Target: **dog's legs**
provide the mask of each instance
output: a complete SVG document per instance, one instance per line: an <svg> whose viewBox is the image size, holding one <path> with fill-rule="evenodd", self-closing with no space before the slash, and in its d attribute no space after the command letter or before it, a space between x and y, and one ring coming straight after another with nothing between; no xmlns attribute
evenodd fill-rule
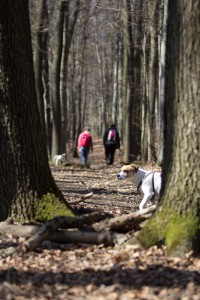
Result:
<svg viewBox="0 0 200 300"><path fill-rule="evenodd" d="M144 207L144 205L150 201L154 194L155 193L151 193L146 195L145 195L142 200L139 206L139 210L141 211Z"/></svg>

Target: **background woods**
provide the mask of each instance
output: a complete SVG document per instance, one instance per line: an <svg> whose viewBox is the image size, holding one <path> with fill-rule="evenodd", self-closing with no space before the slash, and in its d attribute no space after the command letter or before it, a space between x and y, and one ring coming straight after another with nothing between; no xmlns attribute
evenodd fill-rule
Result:
<svg viewBox="0 0 200 300"><path fill-rule="evenodd" d="M162 108L164 60L163 56L165 41L165 35L164 0L144 1L125 0L117 1L97 0L73 1L69 0L59 1L42 0L40 1L30 1L30 10L37 94L43 130L46 140L50 159L56 154L64 152L71 149L76 157L76 148L77 138L80 131L86 124L90 124L94 136L101 137L110 123L116 124L123 139L124 151L124 161L128 162L137 159L145 161L157 161L159 151L162 147L162 125L163 119Z"/></svg>
<svg viewBox="0 0 200 300"><path fill-rule="evenodd" d="M0 5L0 177L0 221L7 220L0 225L0 253L2 257L0 291L5 290L5 300L13 293L26 293L24 299L38 293L38 288L46 290L47 298L56 299L66 297L61 291L65 290L68 295L77 294L77 299L100 288L101 293L107 288L108 298L139 299L159 298L166 299L185 297L187 289L188 299L199 294L199 258L192 257L194 253L200 251L199 236L200 231L199 204L200 187L199 182L199 115L199 54L200 2L196 0L153 1L97 1L93 0L51 1L1 0ZM163 152L163 189L161 198L157 204L138 213L138 207L142 197L130 182L115 180L121 164L121 156L116 157L116 163L107 168L103 155L102 138L104 131L111 122L116 123L122 138L124 162L136 160L161 162ZM90 125L95 139L95 154L90 168L82 168L75 158L61 167L48 163L54 154L71 151L75 157L78 133L86 125ZM172 264L166 252L183 257L182 261L175 258ZM41 247L47 247L40 257L41 250L27 254L27 250L34 250ZM150 164L142 164L147 170L158 169ZM22 230L29 228L29 233L20 236L18 228ZM60 252L52 249L58 241L59 232ZM147 251L139 249L136 240L145 248L153 247ZM87 241L100 247L89 247L82 244ZM46 253L52 253L47 267ZM126 295L121 297L111 292L122 293L122 289ZM20 239L10 238L8 226L14 236ZM105 250L101 243L112 248ZM80 286L85 290L85 294L80 293ZM16 223L9 224L11 216ZM78 243L77 248L69 242ZM31 32L29 18L29 13L31 17ZM25 242L21 237L29 237ZM17 255L11 258L11 253Z"/></svg>

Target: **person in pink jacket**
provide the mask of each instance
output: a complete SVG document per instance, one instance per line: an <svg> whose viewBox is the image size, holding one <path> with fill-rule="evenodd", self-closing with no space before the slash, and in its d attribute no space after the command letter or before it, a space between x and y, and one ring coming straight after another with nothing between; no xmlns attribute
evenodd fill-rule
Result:
<svg viewBox="0 0 200 300"><path fill-rule="evenodd" d="M92 152L93 150L93 145L92 136L90 132L91 131L90 127L85 127L79 136L78 141L78 148L80 152L81 156L81 164L85 166L88 166L88 157L90 149Z"/></svg>

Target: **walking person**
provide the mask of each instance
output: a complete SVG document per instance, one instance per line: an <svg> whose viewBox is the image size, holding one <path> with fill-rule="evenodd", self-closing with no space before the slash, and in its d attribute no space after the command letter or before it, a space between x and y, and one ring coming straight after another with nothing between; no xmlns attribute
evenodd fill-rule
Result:
<svg viewBox="0 0 200 300"><path fill-rule="evenodd" d="M79 136L78 141L78 148L80 152L81 158L81 165L88 167L89 167L88 160L89 150L93 151L93 143L92 136L90 132L91 131L90 127L85 127Z"/></svg>
<svg viewBox="0 0 200 300"><path fill-rule="evenodd" d="M113 123L106 131L103 138L103 143L105 150L105 157L107 165L112 165L114 161L115 151L120 148L120 139L119 134L117 130L115 125Z"/></svg>

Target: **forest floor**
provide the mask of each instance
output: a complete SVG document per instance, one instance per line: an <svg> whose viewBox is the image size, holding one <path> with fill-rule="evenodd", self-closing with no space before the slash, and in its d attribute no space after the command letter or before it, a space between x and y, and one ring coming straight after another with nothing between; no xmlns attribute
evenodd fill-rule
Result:
<svg viewBox="0 0 200 300"><path fill-rule="evenodd" d="M189 253L184 258L168 257L165 248L153 247L147 250L143 250L134 245L123 246L119 245L106 247L102 245L45 243L43 248L30 252L22 253L17 256L8 256L0 260L0 299L12 299L16 300L29 299L55 299L76 300L80 299L93 300L127 300L131 299L154 300L160 299L169 300L200 300L200 257L194 257ZM88 193L93 192L93 196L82 203L77 204L75 208L79 211L103 211L116 216L130 213L138 210L138 205L142 197L130 183L117 180L116 175L121 166L122 155L118 150L116 153L114 166L106 166L104 158L103 148L99 141L94 142L94 152L90 154L90 168L86 169L80 168L79 159L71 159L69 165L60 167L51 166L52 173L59 187L68 201L73 201ZM0 248L5 248L12 242L20 242L12 237L7 237L0 236ZM155 166L146 165L142 168L155 169ZM131 236L133 232L127 232L127 238Z"/></svg>

